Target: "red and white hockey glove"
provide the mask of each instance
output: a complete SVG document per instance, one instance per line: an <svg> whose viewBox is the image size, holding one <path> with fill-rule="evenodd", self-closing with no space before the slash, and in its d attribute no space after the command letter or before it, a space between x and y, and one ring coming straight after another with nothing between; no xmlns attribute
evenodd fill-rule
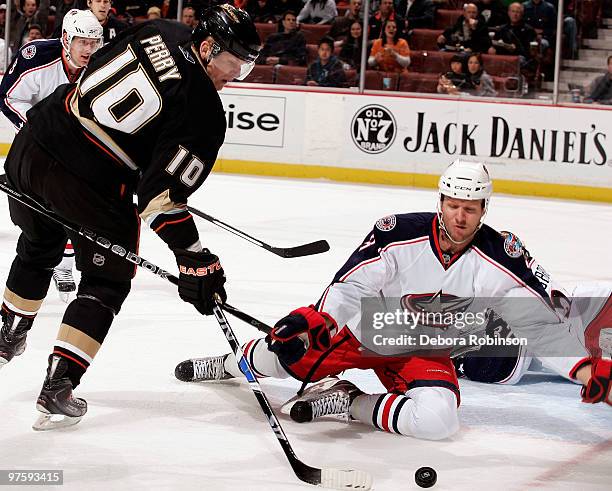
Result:
<svg viewBox="0 0 612 491"><path fill-rule="evenodd" d="M333 331L337 331L337 324L331 316L324 312L317 312L312 304L311 306L298 308L276 323L273 330L268 339L269 350L275 353L284 364L290 365L298 361L311 349L323 352L330 347L332 333L327 324L331 324Z"/></svg>
<svg viewBox="0 0 612 491"><path fill-rule="evenodd" d="M612 385L612 360L599 358L584 358L575 366L570 374L571 378L575 378L577 372L586 365L591 364L591 377L586 386L583 386L581 391L582 401L586 403L592 403L605 402L611 405L610 396Z"/></svg>

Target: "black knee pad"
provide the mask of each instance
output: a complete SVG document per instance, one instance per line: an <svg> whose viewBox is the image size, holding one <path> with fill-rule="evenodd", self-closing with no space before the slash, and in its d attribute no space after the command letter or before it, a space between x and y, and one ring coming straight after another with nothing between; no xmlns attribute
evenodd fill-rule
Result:
<svg viewBox="0 0 612 491"><path fill-rule="evenodd" d="M130 292L131 286L131 281L113 281L85 274L82 275L77 294L77 297L84 298L88 298L97 301L110 310L116 315L118 314L124 301Z"/></svg>

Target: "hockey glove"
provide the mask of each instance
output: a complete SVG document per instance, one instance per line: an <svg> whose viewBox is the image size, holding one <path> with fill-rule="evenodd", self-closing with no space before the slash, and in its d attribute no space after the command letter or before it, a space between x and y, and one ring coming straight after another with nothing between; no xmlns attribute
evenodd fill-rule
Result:
<svg viewBox="0 0 612 491"><path fill-rule="evenodd" d="M571 378L575 378L576 373L587 364L591 364L591 377L587 385L582 387L581 394L583 402L588 403L606 402L611 405L610 396L612 385L612 361L607 359L597 358L585 358L574 367L570 374Z"/></svg>
<svg viewBox="0 0 612 491"><path fill-rule="evenodd" d="M226 280L224 272L218 257L205 248L199 252L193 252L181 249L174 249L179 270L178 292L181 299L186 302L193 304L198 311L205 315L211 315L215 304L214 297L218 293L222 303L228 298L223 286Z"/></svg>
<svg viewBox="0 0 612 491"><path fill-rule="evenodd" d="M324 312L317 312L312 305L294 310L287 316L283 318L276 323L272 332L268 338L269 350L277 354L278 358L287 365L291 365L301 359L310 348L322 352L330 347L332 335L326 321L332 325L332 329L336 330L337 325L333 318Z"/></svg>

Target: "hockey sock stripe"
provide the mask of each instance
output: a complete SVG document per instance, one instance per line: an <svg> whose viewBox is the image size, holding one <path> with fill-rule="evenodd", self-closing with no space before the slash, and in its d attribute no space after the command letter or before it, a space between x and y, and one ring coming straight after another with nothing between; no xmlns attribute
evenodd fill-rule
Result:
<svg viewBox="0 0 612 491"><path fill-rule="evenodd" d="M10 290L9 288L5 288L3 300L7 307L14 312L24 316L33 316L37 314L43 302L43 299L37 300L31 300L24 298Z"/></svg>
<svg viewBox="0 0 612 491"><path fill-rule="evenodd" d="M37 312L31 313L20 312L18 308L17 310L13 305L8 304L8 306L6 300L4 303L3 301L1 308L6 312L10 314L13 314L19 317L31 319L35 318L37 314Z"/></svg>
<svg viewBox="0 0 612 491"><path fill-rule="evenodd" d="M88 363L76 354L61 347L56 345L54 348L53 354L55 354L68 359L80 366L85 371L89 367L89 363Z"/></svg>
<svg viewBox="0 0 612 491"><path fill-rule="evenodd" d="M372 423L377 429L382 430L378 423L378 415L380 408L380 407L383 402L383 401L387 396L387 394L383 394L377 400L373 409L372 416Z"/></svg>
<svg viewBox="0 0 612 491"><path fill-rule="evenodd" d="M258 377L267 377L263 374L256 369L253 356L254 356L254 352L257 345L263 338L255 339L250 341L244 346L243 350L246 357L253 370Z"/></svg>
<svg viewBox="0 0 612 491"><path fill-rule="evenodd" d="M381 428L389 433L391 431L389 427L390 417L392 407L395 403L399 396L399 395L395 394L391 394L387 396L387 397L384 403L382 414L380 420L380 424Z"/></svg>
<svg viewBox="0 0 612 491"><path fill-rule="evenodd" d="M402 407L409 399L409 397L405 396L400 396L399 401L393 412L392 422L392 426L391 426L394 432L398 434L401 434L397 426Z"/></svg>

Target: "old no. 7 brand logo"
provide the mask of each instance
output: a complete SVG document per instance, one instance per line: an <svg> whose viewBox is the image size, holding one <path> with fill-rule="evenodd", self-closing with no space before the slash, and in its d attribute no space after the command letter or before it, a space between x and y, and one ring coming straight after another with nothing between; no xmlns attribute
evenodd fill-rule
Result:
<svg viewBox="0 0 612 491"><path fill-rule="evenodd" d="M372 154L380 153L386 150L393 142L396 136L397 125L393 116L386 108L378 105L369 105L360 109L354 117L351 123L351 135L354 142L362 151Z"/></svg>

